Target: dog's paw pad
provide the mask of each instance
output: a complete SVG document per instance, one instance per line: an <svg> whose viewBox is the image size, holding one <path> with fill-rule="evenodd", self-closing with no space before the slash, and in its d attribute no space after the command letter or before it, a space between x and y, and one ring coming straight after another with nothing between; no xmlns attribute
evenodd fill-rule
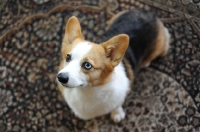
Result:
<svg viewBox="0 0 200 132"><path fill-rule="evenodd" d="M121 120L125 118L125 114L122 108L120 109L115 110L111 113L111 117L115 123L117 123L121 121Z"/></svg>

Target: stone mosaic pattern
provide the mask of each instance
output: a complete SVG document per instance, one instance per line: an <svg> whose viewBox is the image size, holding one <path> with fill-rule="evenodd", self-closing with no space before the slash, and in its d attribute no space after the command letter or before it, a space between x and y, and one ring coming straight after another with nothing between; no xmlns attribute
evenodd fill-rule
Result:
<svg viewBox="0 0 200 132"><path fill-rule="evenodd" d="M29 131L68 132L85 132L89 131L96 132L98 131L103 132L129 131L138 132L162 132L167 131L174 132L178 131L181 132L190 131L188 132L200 131L200 45L200 0L194 0L108 0L86 0L82 1L68 0L5 0L0 2L0 103L0 132L15 131L25 132ZM136 7L144 8L150 11L155 11L169 30L171 37L170 49L168 54L165 58L160 58L151 63L150 67L142 70L137 76L132 90L127 97L123 106L126 113L126 118L116 125L111 119L109 115L102 116L93 120L85 121L78 119L68 107L58 90L55 79L60 59L60 51L65 25L69 17L73 15L77 16L80 20L85 38L91 41L95 41L95 36L104 34L107 21L115 14L123 10L127 10Z"/></svg>

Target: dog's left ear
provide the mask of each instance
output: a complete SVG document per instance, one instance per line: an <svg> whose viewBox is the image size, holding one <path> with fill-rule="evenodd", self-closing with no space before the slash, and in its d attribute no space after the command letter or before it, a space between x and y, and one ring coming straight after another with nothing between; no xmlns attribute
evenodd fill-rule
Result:
<svg viewBox="0 0 200 132"><path fill-rule="evenodd" d="M129 43L129 39L128 35L124 34L120 34L122 35L118 35L112 38L106 42L105 41L102 45L101 43L102 46L105 50L106 55L107 59L111 62L112 66L115 66L119 64L119 63L122 59L128 47Z"/></svg>
<svg viewBox="0 0 200 132"><path fill-rule="evenodd" d="M69 19L66 25L65 33L64 38L64 42L68 43L66 44L70 44L77 38L84 39L84 37L82 36L80 23L79 23L78 19L74 16L73 16L70 18Z"/></svg>

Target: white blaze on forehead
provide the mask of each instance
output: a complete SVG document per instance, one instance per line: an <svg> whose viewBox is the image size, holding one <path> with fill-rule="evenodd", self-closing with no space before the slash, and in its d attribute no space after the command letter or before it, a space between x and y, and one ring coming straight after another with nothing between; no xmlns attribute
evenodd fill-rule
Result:
<svg viewBox="0 0 200 132"><path fill-rule="evenodd" d="M77 60L78 59L83 59L81 58L91 50L92 46L93 45L89 44L89 42L81 42L77 44L74 48L71 53L73 54L71 54L72 56L72 60L73 58Z"/></svg>

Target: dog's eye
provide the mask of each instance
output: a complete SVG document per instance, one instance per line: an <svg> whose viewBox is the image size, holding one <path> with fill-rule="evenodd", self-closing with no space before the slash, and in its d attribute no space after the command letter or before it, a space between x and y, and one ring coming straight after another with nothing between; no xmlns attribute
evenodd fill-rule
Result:
<svg viewBox="0 0 200 132"><path fill-rule="evenodd" d="M71 55L69 54L67 54L66 61L67 62L71 61Z"/></svg>
<svg viewBox="0 0 200 132"><path fill-rule="evenodd" d="M93 66L88 62L84 62L82 65L83 68L87 70L90 70Z"/></svg>

